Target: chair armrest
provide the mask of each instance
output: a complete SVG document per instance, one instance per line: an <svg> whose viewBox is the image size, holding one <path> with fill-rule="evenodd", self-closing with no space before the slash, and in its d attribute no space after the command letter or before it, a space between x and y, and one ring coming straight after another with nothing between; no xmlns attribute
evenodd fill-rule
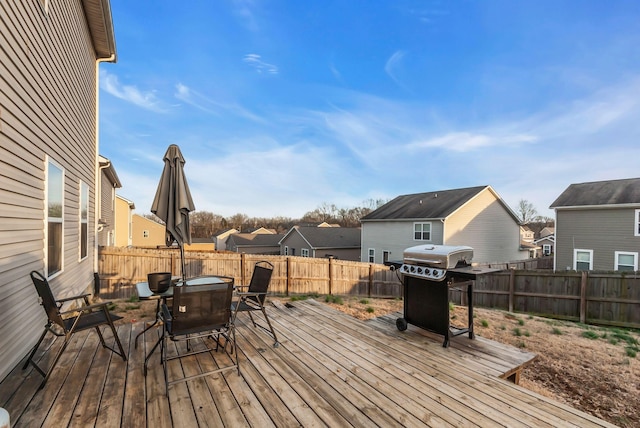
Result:
<svg viewBox="0 0 640 428"><path fill-rule="evenodd" d="M103 310L108 311L107 306L112 302L102 302L100 303L92 304L70 309L63 311L60 312L61 315L69 313L79 312L90 311L94 309L99 309Z"/></svg>
<svg viewBox="0 0 640 428"><path fill-rule="evenodd" d="M265 295L268 293L264 292L236 292L235 294L238 296L258 296Z"/></svg>
<svg viewBox="0 0 640 428"><path fill-rule="evenodd" d="M65 298L60 299L56 299L56 302L59 303L63 303L69 301L81 299L83 299L92 295L89 293L79 295Z"/></svg>

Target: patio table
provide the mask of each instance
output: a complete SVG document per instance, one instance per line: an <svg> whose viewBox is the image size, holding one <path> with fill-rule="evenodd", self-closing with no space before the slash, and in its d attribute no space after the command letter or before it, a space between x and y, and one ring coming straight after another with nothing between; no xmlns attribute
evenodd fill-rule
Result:
<svg viewBox="0 0 640 428"><path fill-rule="evenodd" d="M136 335L134 346L137 350L138 338L151 328L157 325L160 320L159 315L161 301L162 302L166 303L168 299L173 297L173 286L171 286L165 291L161 293L153 292L149 287L148 282L136 282L136 288L139 300L156 300L156 316L154 321L146 326L141 332ZM204 276L190 279L187 279L186 284L188 286L195 285L210 284L225 283L224 277L216 276ZM182 286L182 281L178 280L175 284L175 286ZM174 279L182 277L172 277L172 284Z"/></svg>

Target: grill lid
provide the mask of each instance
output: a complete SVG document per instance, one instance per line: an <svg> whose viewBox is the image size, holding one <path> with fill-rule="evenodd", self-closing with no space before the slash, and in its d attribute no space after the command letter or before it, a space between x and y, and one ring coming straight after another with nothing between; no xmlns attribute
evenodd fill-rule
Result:
<svg viewBox="0 0 640 428"><path fill-rule="evenodd" d="M473 248L466 246L458 246L436 245L428 244L411 247L404 250L404 264L435 267L441 269L451 269L457 267L470 265L473 257Z"/></svg>

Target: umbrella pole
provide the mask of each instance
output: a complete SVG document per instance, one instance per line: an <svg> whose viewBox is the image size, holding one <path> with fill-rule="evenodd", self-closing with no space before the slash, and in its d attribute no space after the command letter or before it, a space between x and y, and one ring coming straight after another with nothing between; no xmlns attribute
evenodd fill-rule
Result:
<svg viewBox="0 0 640 428"><path fill-rule="evenodd" d="M181 267L182 275L183 285L186 285L186 268L184 248L184 244L180 244L181 263Z"/></svg>

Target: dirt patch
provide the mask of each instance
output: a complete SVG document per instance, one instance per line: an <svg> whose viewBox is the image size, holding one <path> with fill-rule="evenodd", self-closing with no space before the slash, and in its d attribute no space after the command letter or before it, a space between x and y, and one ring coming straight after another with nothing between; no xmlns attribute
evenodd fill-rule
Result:
<svg viewBox="0 0 640 428"><path fill-rule="evenodd" d="M477 335L535 353L539 356L523 370L520 384L524 387L569 405L622 427L640 427L640 356L635 356L639 350L640 334L636 331L597 327L496 310L474 308L474 327ZM350 297L336 297L328 298L320 296L317 300L359 319L368 319L394 312L402 312L402 299L373 299ZM156 302L137 302L117 301L115 311L124 317L119 323L154 319ZM452 324L463 326L467 316L467 308L455 306L452 312Z"/></svg>

